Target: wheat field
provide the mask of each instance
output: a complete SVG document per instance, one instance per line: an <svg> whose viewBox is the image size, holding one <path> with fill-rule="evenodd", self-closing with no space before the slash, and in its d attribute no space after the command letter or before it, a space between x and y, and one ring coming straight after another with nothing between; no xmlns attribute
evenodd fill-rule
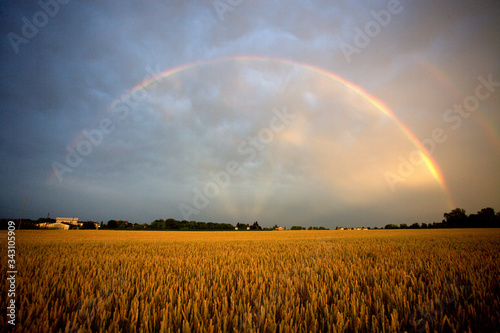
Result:
<svg viewBox="0 0 500 333"><path fill-rule="evenodd" d="M335 332L342 331L375 332L426 332L500 331L500 325L500 229L452 229L445 230L302 231L230 232L88 231L83 230L55 231L22 230L16 232L17 277L16 294L17 315L16 326L9 327L5 313L0 318L0 332L10 328L17 332ZM1 270L6 273L7 233L1 231ZM2 285L1 309L6 309L7 282Z"/></svg>

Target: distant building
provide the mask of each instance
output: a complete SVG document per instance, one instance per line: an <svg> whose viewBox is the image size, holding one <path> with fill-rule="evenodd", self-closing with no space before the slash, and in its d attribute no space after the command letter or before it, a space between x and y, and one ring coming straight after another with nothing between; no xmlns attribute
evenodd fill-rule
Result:
<svg viewBox="0 0 500 333"><path fill-rule="evenodd" d="M39 223L38 226L41 229L56 229L60 230L79 229L99 229L100 227L99 223L92 221L79 221L79 218L72 217L72 218L61 217L57 217L55 223Z"/></svg>
<svg viewBox="0 0 500 333"><path fill-rule="evenodd" d="M62 217L57 217L56 219L56 223L63 223L75 226L81 226L81 223L79 223L79 218L71 217L72 218Z"/></svg>
<svg viewBox="0 0 500 333"><path fill-rule="evenodd" d="M70 225L68 224L57 222L53 223L39 223L38 226L41 229L49 229L64 230L68 230L70 229Z"/></svg>

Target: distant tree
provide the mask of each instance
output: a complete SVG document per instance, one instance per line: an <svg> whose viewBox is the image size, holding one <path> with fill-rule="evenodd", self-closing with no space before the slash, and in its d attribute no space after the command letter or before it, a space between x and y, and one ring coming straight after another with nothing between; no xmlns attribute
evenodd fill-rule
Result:
<svg viewBox="0 0 500 333"><path fill-rule="evenodd" d="M131 224L128 223L128 221L119 220L117 221L118 227L118 228L122 229L126 229L131 227Z"/></svg>
<svg viewBox="0 0 500 333"><path fill-rule="evenodd" d="M403 229L407 229L408 227L408 225L404 223L399 225L401 226L398 228Z"/></svg>
<svg viewBox="0 0 500 333"><path fill-rule="evenodd" d="M442 221L444 222L434 222L431 224L429 224L429 228L444 228L448 227L445 222L445 220Z"/></svg>
<svg viewBox="0 0 500 333"><path fill-rule="evenodd" d="M251 230L262 230L262 229L259 225L257 221L255 221L251 227Z"/></svg>
<svg viewBox="0 0 500 333"><path fill-rule="evenodd" d="M221 225L220 223L221 230L233 230L234 228L232 224L226 223L222 223Z"/></svg>
<svg viewBox="0 0 500 333"><path fill-rule="evenodd" d="M94 222L84 221L86 222L82 222L82 227L81 225L80 229L94 229L95 231L96 227L95 225Z"/></svg>
<svg viewBox="0 0 500 333"><path fill-rule="evenodd" d="M162 219L158 219L154 221L153 221L150 226L151 229L164 229L165 227L165 221Z"/></svg>
<svg viewBox="0 0 500 333"><path fill-rule="evenodd" d="M301 226L293 226L292 225L291 230L305 230L305 228Z"/></svg>
<svg viewBox="0 0 500 333"><path fill-rule="evenodd" d="M489 207L485 208L484 208L479 211L478 211L477 215L478 215L486 219L494 219L495 217L495 211L493 208Z"/></svg>
<svg viewBox="0 0 500 333"><path fill-rule="evenodd" d="M109 220L107 223L107 228L112 229L116 229L118 226L118 222L115 220Z"/></svg>
<svg viewBox="0 0 500 333"><path fill-rule="evenodd" d="M399 226L395 224L387 224L385 227L385 229L399 229Z"/></svg>
<svg viewBox="0 0 500 333"><path fill-rule="evenodd" d="M420 228L420 227L419 223L414 223L410 225L409 228L412 229L416 229Z"/></svg>
<svg viewBox="0 0 500 333"><path fill-rule="evenodd" d="M426 223L422 223L421 228L428 228L428 224Z"/></svg>
<svg viewBox="0 0 500 333"><path fill-rule="evenodd" d="M448 213L444 213L444 218L443 222L445 226L450 227L465 227L467 224L467 217L465 209L457 208Z"/></svg>
<svg viewBox="0 0 500 333"><path fill-rule="evenodd" d="M469 215L467 223L468 227L481 228L494 227L499 226L500 218L499 220L499 215L495 213L494 209L490 207L484 208L474 214Z"/></svg>
<svg viewBox="0 0 500 333"><path fill-rule="evenodd" d="M237 223L238 230L247 230L247 226L248 227L250 226L247 224L241 223Z"/></svg>
<svg viewBox="0 0 500 333"><path fill-rule="evenodd" d="M480 226L489 227L493 227L495 226L497 217L493 208L489 207L488 208L484 208L480 210L477 214L479 221Z"/></svg>
<svg viewBox="0 0 500 333"><path fill-rule="evenodd" d="M176 220L172 218L168 218L170 219L165 220L165 228L171 230L180 229L181 226L180 225L179 221Z"/></svg>

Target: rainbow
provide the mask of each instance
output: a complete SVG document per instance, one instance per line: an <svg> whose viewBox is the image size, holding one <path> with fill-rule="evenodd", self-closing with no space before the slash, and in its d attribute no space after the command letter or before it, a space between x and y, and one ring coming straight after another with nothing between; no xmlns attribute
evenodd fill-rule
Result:
<svg viewBox="0 0 500 333"><path fill-rule="evenodd" d="M259 56L235 56L231 57L218 58L185 64L174 68L169 69L152 78L148 78L137 85L128 93L131 94L138 90L144 89L161 78L165 78L188 70L197 67L227 61L234 61L273 62L298 67L324 77L341 85L365 99L370 104L383 114L391 119L400 129L411 142L418 151L432 176L443 190L447 198L450 209L455 207L443 176L438 164L416 136L411 131L411 130L398 119L388 106L378 99L354 84L333 73L317 67L280 58L271 58Z"/></svg>
<svg viewBox="0 0 500 333"><path fill-rule="evenodd" d="M346 88L360 96L380 112L391 119L409 139L421 156L426 166L433 177L445 193L450 209L455 207L441 171L437 163L428 151L410 129L397 118L392 110L381 101L367 92L362 88L352 83L333 73L317 67L310 65L292 61L287 59L256 56L240 55L236 56L217 58L189 63L168 69L152 77L147 78L135 86L122 96L129 96L142 89L144 89L161 79L176 75L194 68L202 66L230 61L257 62L278 63L300 68L326 78ZM111 110L111 105L107 110Z"/></svg>

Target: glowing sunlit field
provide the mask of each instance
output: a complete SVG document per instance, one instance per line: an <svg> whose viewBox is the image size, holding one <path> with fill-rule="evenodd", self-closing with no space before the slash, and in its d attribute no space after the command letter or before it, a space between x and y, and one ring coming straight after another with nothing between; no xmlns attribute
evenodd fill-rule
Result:
<svg viewBox="0 0 500 333"><path fill-rule="evenodd" d="M17 314L15 331L24 332L91 332L301 332L360 331L380 332L421 331L498 331L500 312L500 230L486 229L455 230L294 231L258 232L162 232L140 231L16 231L17 290ZM1 270L6 273L6 231L1 232ZM1 309L6 309L7 283L2 285ZM7 326L6 314L1 313L0 330L4 331Z"/></svg>

